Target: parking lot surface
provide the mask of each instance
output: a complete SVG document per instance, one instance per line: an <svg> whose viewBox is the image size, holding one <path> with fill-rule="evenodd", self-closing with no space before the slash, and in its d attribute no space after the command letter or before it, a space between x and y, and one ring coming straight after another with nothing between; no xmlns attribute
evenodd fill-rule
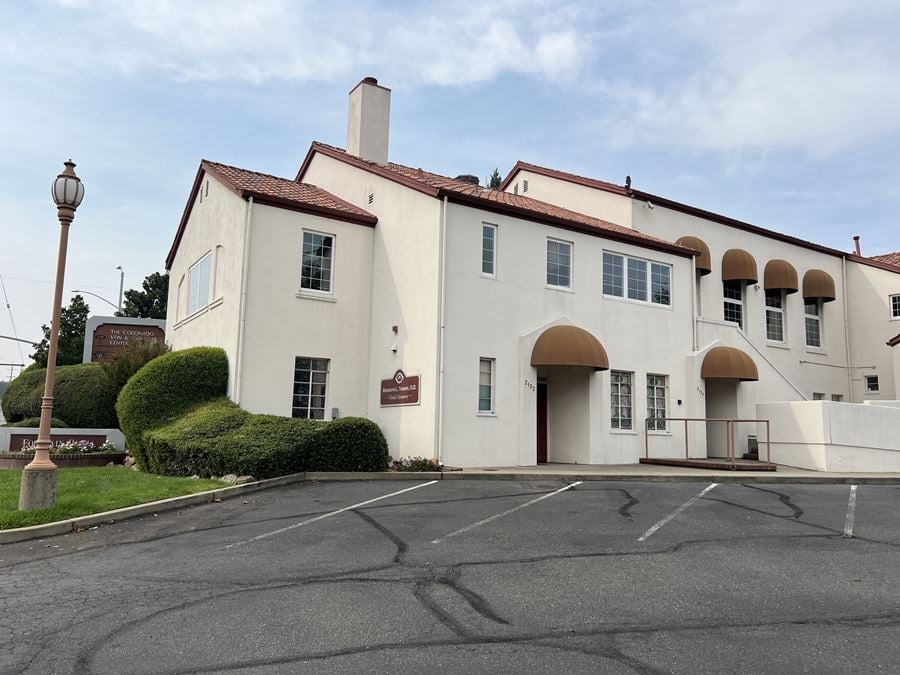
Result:
<svg viewBox="0 0 900 675"><path fill-rule="evenodd" d="M321 483L271 489L229 501L124 522L69 535L0 546L0 672L66 673L529 672L695 673L752 672L899 672L900 660L900 487L869 485L768 485L697 483L424 480Z"/></svg>

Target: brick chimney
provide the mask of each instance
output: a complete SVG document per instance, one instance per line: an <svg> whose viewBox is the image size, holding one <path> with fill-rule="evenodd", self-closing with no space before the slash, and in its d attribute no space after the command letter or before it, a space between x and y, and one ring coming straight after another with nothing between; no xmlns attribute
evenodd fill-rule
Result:
<svg viewBox="0 0 900 675"><path fill-rule="evenodd" d="M378 84L374 77L365 77L349 92L349 107L346 150L350 154L379 163L386 163L388 159L390 100L391 90Z"/></svg>

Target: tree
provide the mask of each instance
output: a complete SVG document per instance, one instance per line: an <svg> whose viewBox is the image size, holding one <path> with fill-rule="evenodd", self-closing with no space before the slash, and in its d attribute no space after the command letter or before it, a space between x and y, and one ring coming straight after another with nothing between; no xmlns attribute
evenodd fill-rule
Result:
<svg viewBox="0 0 900 675"><path fill-rule="evenodd" d="M125 291L124 296L123 311L119 315L127 317L166 319L169 279L168 275L155 272L146 277L142 283L143 291L132 289Z"/></svg>
<svg viewBox="0 0 900 675"><path fill-rule="evenodd" d="M502 182L502 179L500 174L498 168L495 168L489 179L489 187L493 189L499 189Z"/></svg>
<svg viewBox="0 0 900 675"><path fill-rule="evenodd" d="M86 323L90 309L80 294L75 294L68 307L61 308L57 357L57 366L82 364ZM44 337L31 356L38 367L45 368L47 364L49 347L50 329L49 325L42 325Z"/></svg>

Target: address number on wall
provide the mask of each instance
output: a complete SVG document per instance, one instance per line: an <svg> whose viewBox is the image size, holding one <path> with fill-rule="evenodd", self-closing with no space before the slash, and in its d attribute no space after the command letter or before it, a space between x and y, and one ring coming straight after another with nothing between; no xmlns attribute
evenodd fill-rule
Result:
<svg viewBox="0 0 900 675"><path fill-rule="evenodd" d="M524 381L524 385L527 390L532 391L536 391L536 385L530 381L526 379Z"/></svg>

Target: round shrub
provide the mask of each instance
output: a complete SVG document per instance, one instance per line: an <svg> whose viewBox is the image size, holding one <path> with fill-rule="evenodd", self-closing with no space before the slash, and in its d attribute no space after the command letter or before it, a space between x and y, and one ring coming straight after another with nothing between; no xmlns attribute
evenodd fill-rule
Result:
<svg viewBox="0 0 900 675"><path fill-rule="evenodd" d="M386 471L390 460L387 443L380 428L370 420L358 417L345 417L327 423L312 440L306 471Z"/></svg>
<svg viewBox="0 0 900 675"><path fill-rule="evenodd" d="M145 432L169 423L201 403L224 396L227 390L228 374L227 356L221 348L197 347L164 354L152 360L131 377L122 389L116 403L120 426L125 436L128 447L140 467L145 470L149 469L146 460L143 441Z"/></svg>
<svg viewBox="0 0 900 675"><path fill-rule="evenodd" d="M97 363L57 367L54 391L54 416L73 428L113 428L118 426L115 408L115 388L104 371ZM9 385L3 397L2 404L3 415L10 422L14 423L28 418L39 417L46 373L46 368L32 368L26 370Z"/></svg>

